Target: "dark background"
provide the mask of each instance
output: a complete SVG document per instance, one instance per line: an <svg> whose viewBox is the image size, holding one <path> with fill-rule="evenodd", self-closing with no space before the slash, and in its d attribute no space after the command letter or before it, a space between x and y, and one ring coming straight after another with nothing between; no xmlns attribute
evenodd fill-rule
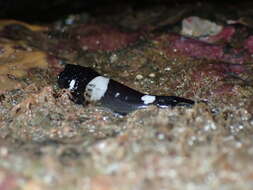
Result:
<svg viewBox="0 0 253 190"><path fill-rule="evenodd" d="M60 18L65 15L73 13L79 13L85 11L91 12L99 8L104 6L108 7L109 6L113 6L117 5L119 9L124 9L124 6L131 4L134 8L139 9L149 6L158 5L156 4L176 5L180 6L182 4L195 4L199 2L211 2L207 0L197 0L199 1L193 0L36 0L38 1L32 0L0 0L0 18L16 19L25 21L34 22L43 22L52 21ZM226 3L238 2L230 0Z"/></svg>

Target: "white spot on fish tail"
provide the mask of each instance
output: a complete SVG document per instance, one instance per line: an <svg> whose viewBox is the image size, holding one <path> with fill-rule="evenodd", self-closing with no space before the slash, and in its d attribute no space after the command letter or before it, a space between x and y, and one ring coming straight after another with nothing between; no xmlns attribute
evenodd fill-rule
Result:
<svg viewBox="0 0 253 190"><path fill-rule="evenodd" d="M111 79L101 76L97 76L99 77L96 77L89 82L86 87L84 97L89 101L98 101L103 97L107 90L109 81Z"/></svg>
<svg viewBox="0 0 253 190"><path fill-rule="evenodd" d="M76 80L73 79L73 81L72 79L69 85L69 88L67 89L72 90L73 90L75 86Z"/></svg>
<svg viewBox="0 0 253 190"><path fill-rule="evenodd" d="M145 104L150 104L154 102L156 98L155 96L149 95L145 95L141 97L141 99L144 103Z"/></svg>
<svg viewBox="0 0 253 190"><path fill-rule="evenodd" d="M115 99L116 98L121 94L117 92L115 95Z"/></svg>

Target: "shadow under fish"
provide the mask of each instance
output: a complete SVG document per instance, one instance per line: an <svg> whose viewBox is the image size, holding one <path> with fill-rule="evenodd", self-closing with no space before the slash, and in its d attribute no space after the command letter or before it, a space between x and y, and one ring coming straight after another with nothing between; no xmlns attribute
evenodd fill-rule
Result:
<svg viewBox="0 0 253 190"><path fill-rule="evenodd" d="M64 88L70 90L72 95L72 99L75 103L79 104L83 104L86 102L100 102L102 106L106 107L118 114L125 115L135 110L145 108L151 105L154 105L160 108L165 108L178 106L182 106L191 107L195 102L189 99L179 97L175 96L159 96L146 94L139 92L120 83L116 81L103 76L98 73L91 68L85 67L78 65L67 64L64 70L59 74L58 79L58 84L60 88Z"/></svg>

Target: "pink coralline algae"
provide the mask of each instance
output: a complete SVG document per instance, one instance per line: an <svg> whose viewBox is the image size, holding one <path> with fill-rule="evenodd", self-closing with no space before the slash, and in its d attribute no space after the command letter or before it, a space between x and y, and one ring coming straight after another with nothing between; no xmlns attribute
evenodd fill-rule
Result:
<svg viewBox="0 0 253 190"><path fill-rule="evenodd" d="M89 50L94 51L98 50L107 51L112 51L120 49L132 44L132 43L136 42L140 35L139 33L133 32L125 32L121 31L118 29L108 25L87 24L79 26L80 27L76 29L76 34L78 42L79 40L79 45L85 50Z"/></svg>
<svg viewBox="0 0 253 190"><path fill-rule="evenodd" d="M179 40L174 41L173 46L173 47L181 52L191 56L200 58L201 57L209 59L218 59L222 58L223 54L223 51L221 46L215 45L210 44L193 39L182 37L181 37L177 39Z"/></svg>
<svg viewBox="0 0 253 190"><path fill-rule="evenodd" d="M207 42L211 43L220 42L229 42L233 36L235 32L236 31L234 27L230 26L226 26L228 27L224 27L218 34L212 36L204 37L206 38L201 38L201 40Z"/></svg>
<svg viewBox="0 0 253 190"><path fill-rule="evenodd" d="M170 55L172 51L177 53L179 56L182 55L188 56L196 58L212 60L227 62L232 63L237 63L241 64L243 63L252 61L252 59L249 53L243 48L235 48L231 47L227 44L223 45L217 44L213 44L195 39L182 36L177 34L172 34L170 33L166 35L165 36L156 38L155 40L158 41L162 42L163 45L162 50L166 53L164 54ZM252 44L253 44L253 37L251 42L251 40L247 41L248 49L250 49Z"/></svg>
<svg viewBox="0 0 253 190"><path fill-rule="evenodd" d="M200 88L202 88L206 85L210 85L208 93L210 93L215 96L223 95L227 95L237 93L233 90L236 84L232 82L228 82L229 80L234 78L235 77L239 79L242 74L248 75L249 71L244 64L238 64L224 63L220 62L222 63L217 63L209 64L203 63L199 65L190 71L191 79L192 83L195 84L196 90Z"/></svg>
<svg viewBox="0 0 253 190"><path fill-rule="evenodd" d="M244 45L245 49L247 49L249 53L253 54L253 35L251 36L245 41Z"/></svg>
<svg viewBox="0 0 253 190"><path fill-rule="evenodd" d="M230 64L222 63L218 63L216 64L203 64L196 68L196 72L193 72L193 77L194 81L199 81L203 80L208 77L212 77L210 78L215 79L219 80L222 79L227 76L231 74L241 74L247 71L245 65L241 64Z"/></svg>

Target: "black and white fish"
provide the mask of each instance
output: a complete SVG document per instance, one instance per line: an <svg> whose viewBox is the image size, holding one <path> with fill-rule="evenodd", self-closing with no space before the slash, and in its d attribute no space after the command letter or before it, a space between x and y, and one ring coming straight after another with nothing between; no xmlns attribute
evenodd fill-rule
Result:
<svg viewBox="0 0 253 190"><path fill-rule="evenodd" d="M77 65L67 64L65 67L64 71L61 72L58 77L58 84L60 88L69 89L72 95L73 101L78 104L83 104L86 102L100 102L103 106L108 108L117 113L124 115L138 109L142 109L147 107L151 105L155 105L161 108L164 108L178 106L186 106L188 107L193 105L194 101L187 99L175 96L160 96L145 94L137 91L109 78L105 77L101 75L95 71L93 69Z"/></svg>

